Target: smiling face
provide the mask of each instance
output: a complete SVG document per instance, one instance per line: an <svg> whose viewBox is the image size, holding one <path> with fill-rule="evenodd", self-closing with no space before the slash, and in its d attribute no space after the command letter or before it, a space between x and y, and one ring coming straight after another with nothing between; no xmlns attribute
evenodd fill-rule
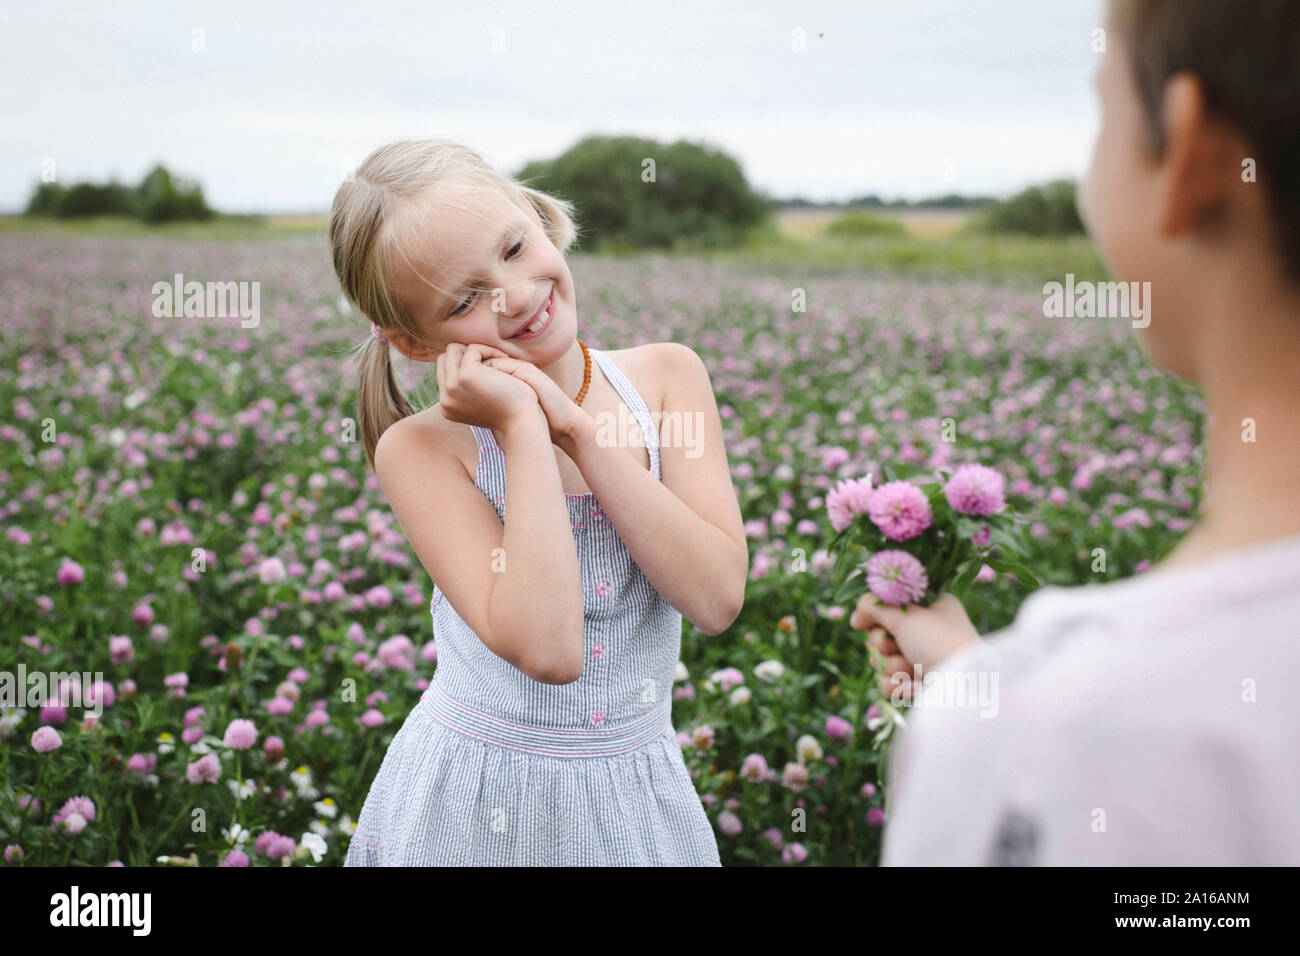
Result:
<svg viewBox="0 0 1300 956"><path fill-rule="evenodd" d="M417 360L432 361L452 343L489 345L543 368L555 362L572 346L576 336L576 303L572 278L565 259L547 235L533 206L521 197L517 205L494 189L457 190L435 188L423 201L402 237L402 253L392 256L394 290L431 344L420 346L394 341L400 350ZM545 322L547 314L550 322L539 332L518 337L536 316Z"/></svg>

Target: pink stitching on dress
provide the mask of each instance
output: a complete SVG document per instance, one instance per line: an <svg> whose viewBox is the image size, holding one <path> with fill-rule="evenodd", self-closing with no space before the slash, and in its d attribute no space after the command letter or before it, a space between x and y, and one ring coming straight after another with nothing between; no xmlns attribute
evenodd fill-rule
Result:
<svg viewBox="0 0 1300 956"><path fill-rule="evenodd" d="M591 735L615 733L635 726L652 718L670 702L667 697L659 706L642 717L616 728L595 731L589 730L543 728L532 725L521 724L479 711L452 698L439 687L436 678L430 683L429 689L436 691L441 697L451 704L475 714L488 720L525 730L554 735Z"/></svg>
<svg viewBox="0 0 1300 956"><path fill-rule="evenodd" d="M611 582L606 580L597 581L596 587L597 593L602 596L606 596L609 592L611 587Z"/></svg>
<svg viewBox="0 0 1300 956"><path fill-rule="evenodd" d="M452 723L438 714L426 703L432 717L440 723L456 731L472 738L496 745L531 753L548 756L575 757L574 753L567 751L551 751L538 748L523 747L480 735ZM666 733L666 730L656 730L655 733L620 750L592 751L583 751L576 755L585 757L612 756L638 748Z"/></svg>
<svg viewBox="0 0 1300 956"><path fill-rule="evenodd" d="M594 660L602 660L603 658L605 648L604 644L599 642L592 645L592 656Z"/></svg>
<svg viewBox="0 0 1300 956"><path fill-rule="evenodd" d="M594 726L599 726L604 720L604 712L599 710L591 713L591 721Z"/></svg>
<svg viewBox="0 0 1300 956"><path fill-rule="evenodd" d="M377 841L363 835L354 833L351 838L354 840L360 840L365 843L378 847L379 849L383 849L383 844Z"/></svg>

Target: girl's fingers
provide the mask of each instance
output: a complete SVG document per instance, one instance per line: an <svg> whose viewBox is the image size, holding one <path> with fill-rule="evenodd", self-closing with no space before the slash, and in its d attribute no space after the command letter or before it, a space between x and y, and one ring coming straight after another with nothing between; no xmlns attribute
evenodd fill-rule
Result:
<svg viewBox="0 0 1300 956"><path fill-rule="evenodd" d="M458 372L461 360L461 353L464 347L457 343L453 343L445 350L448 360L447 367L445 371L446 385L448 389L456 388L458 381Z"/></svg>

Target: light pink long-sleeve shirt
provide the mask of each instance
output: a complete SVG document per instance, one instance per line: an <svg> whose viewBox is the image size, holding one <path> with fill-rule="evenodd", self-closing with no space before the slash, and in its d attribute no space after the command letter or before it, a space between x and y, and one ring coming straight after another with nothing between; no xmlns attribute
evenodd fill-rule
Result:
<svg viewBox="0 0 1300 956"><path fill-rule="evenodd" d="M1109 584L1075 588L1046 587L1030 595L1010 627L946 659L897 741L881 863L891 865L1300 865L1300 536L1234 551L1199 564L1160 569Z"/></svg>

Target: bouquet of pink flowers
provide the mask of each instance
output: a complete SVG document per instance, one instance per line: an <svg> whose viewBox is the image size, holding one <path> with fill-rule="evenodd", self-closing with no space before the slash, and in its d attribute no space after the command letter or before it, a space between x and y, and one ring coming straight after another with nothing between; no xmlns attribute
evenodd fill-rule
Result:
<svg viewBox="0 0 1300 956"><path fill-rule="evenodd" d="M898 606L932 603L941 593L950 592L962 600L981 574L1010 573L1032 588L1040 586L1036 576L1014 559L1021 554L1017 524L1024 521L1006 508L1003 476L993 469L977 464L962 464L950 473L941 469L934 480L919 484L897 479L890 468L885 468L886 483L873 487L871 474L861 479L844 479L827 494L826 506L835 534L830 546L840 571L853 566L834 595L834 603L843 604L869 591L882 603Z"/></svg>

